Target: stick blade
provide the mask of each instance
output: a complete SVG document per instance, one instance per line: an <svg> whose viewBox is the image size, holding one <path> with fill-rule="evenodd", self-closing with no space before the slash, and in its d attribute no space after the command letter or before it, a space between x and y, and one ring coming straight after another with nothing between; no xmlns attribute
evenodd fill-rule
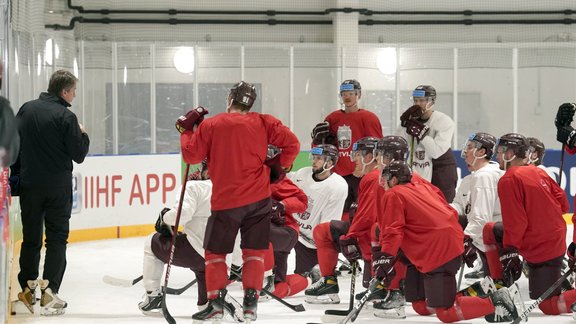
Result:
<svg viewBox="0 0 576 324"><path fill-rule="evenodd" d="M162 301L162 314L166 320L169 324L176 324L176 322L172 315L169 312L167 308L166 301L166 291L164 291Z"/></svg>
<svg viewBox="0 0 576 324"><path fill-rule="evenodd" d="M137 278L133 280L128 279L124 279L113 277L108 275L104 275L102 279L104 283L106 283L110 285L121 287L131 287L141 280L141 277Z"/></svg>
<svg viewBox="0 0 576 324"><path fill-rule="evenodd" d="M302 304L299 304L294 306L294 310L297 312L304 312L306 310Z"/></svg>

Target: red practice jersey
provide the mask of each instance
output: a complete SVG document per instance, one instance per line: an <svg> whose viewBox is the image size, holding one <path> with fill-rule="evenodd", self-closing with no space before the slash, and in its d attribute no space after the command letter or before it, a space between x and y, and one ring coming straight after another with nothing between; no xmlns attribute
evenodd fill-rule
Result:
<svg viewBox="0 0 576 324"><path fill-rule="evenodd" d="M360 182L358 193L358 205L357 210L352 220L351 225L347 234L348 237L353 237L357 239L364 259L371 260L371 246L370 231L377 218L376 194L379 186L379 178L380 170L376 168L365 175Z"/></svg>
<svg viewBox="0 0 576 324"><path fill-rule="evenodd" d="M212 210L224 210L243 206L257 202L270 196L270 169L263 164L266 159L268 143L274 145L283 150L279 161L283 167L289 168L299 152L299 142L296 136L276 118L270 115L249 112L245 114L237 113L222 113L203 121L195 132L185 131L181 136L181 148L184 161L191 164L198 163L207 157L213 188L211 203Z"/></svg>
<svg viewBox="0 0 576 324"><path fill-rule="evenodd" d="M383 137L381 124L377 116L374 113L360 108L357 112L347 113L343 110L338 110L331 113L324 119L329 122L331 133L337 136L339 153L339 158L333 171L341 176L345 176L353 173L355 169L355 163L350 160L350 152L354 143L364 137L371 136L379 138Z"/></svg>
<svg viewBox="0 0 576 324"><path fill-rule="evenodd" d="M526 166L514 166L509 168L499 181L498 186L498 195L500 199L502 211L502 219L504 230L503 247L516 247L527 262L538 263L552 259L564 254L566 250L566 223L562 216L570 208L565 193L545 171L532 165Z"/></svg>
<svg viewBox="0 0 576 324"><path fill-rule="evenodd" d="M286 217L284 226L292 228L299 234L299 226L292 214L295 213L301 213L305 212L308 206L308 199L305 193L288 178L286 176L282 181L271 185L271 198L277 201L282 202L285 208L285 217Z"/></svg>
<svg viewBox="0 0 576 324"><path fill-rule="evenodd" d="M450 207L437 188L425 182L416 179L415 183L402 184L385 191L378 203L378 222L381 232L380 237L381 251L395 256L401 248L406 256L416 267L421 273L426 273L448 262L463 253L463 231L457 220L456 212Z"/></svg>

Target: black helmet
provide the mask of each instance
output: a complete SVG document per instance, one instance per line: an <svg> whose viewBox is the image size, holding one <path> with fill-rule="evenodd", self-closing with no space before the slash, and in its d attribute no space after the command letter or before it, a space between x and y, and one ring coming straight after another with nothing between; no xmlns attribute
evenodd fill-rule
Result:
<svg viewBox="0 0 576 324"><path fill-rule="evenodd" d="M320 155L324 157L327 162L329 160L332 161L334 166L337 163L338 157L339 152L337 147L333 145L329 144L323 144L313 147L310 153L311 156L316 155Z"/></svg>
<svg viewBox="0 0 576 324"><path fill-rule="evenodd" d="M233 100L233 103L245 106L250 109L254 103L257 97L255 88L252 84L242 81L233 86L230 91L229 95L229 99Z"/></svg>
<svg viewBox="0 0 576 324"><path fill-rule="evenodd" d="M530 161L532 162L530 163L535 162L536 165L541 165L539 164L543 163L543 159L545 154L545 145L538 139L534 137L528 137L527 139L529 143L529 145L532 149L532 152L535 152L537 155L537 160L535 161Z"/></svg>
<svg viewBox="0 0 576 324"><path fill-rule="evenodd" d="M382 179L388 181L392 179L392 177L396 177L400 183L407 183L411 181L412 176L412 172L410 168L406 162L402 161L396 160L385 166L382 171L381 175Z"/></svg>
<svg viewBox="0 0 576 324"><path fill-rule="evenodd" d="M412 97L415 98L428 98L435 102L436 98L436 91L434 87L429 85L419 85L413 90Z"/></svg>
<svg viewBox="0 0 576 324"><path fill-rule="evenodd" d="M396 160L405 161L406 157L408 153L408 143L403 137L399 136L386 136L378 141L376 148L376 154L390 159L391 160Z"/></svg>
<svg viewBox="0 0 576 324"><path fill-rule="evenodd" d="M483 148L486 150L486 159L490 160L494 152L494 148L496 144L496 138L492 135L487 133L481 132L472 133L469 137L465 145L465 148L469 142L474 142L474 146L478 149Z"/></svg>
<svg viewBox="0 0 576 324"><path fill-rule="evenodd" d="M353 79L349 79L351 80L346 80L340 84L340 92L346 91L350 91L357 90L359 94L361 91L361 87L360 83L357 80Z"/></svg>
<svg viewBox="0 0 576 324"><path fill-rule="evenodd" d="M500 137L497 141L495 150L497 151L499 147L503 147L503 151L505 152L512 149L517 158L526 158L526 154L530 147L527 139L523 135L516 133L509 133Z"/></svg>

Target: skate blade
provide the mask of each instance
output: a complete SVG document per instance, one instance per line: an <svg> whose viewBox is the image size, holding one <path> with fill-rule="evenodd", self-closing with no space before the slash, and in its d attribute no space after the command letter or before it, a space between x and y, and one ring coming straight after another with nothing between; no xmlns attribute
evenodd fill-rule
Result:
<svg viewBox="0 0 576 324"><path fill-rule="evenodd" d="M65 314L65 308L60 308L56 309L52 308L42 308L41 311L40 315L43 316L57 316Z"/></svg>
<svg viewBox="0 0 576 324"><path fill-rule="evenodd" d="M193 324L202 324L206 323L219 324L221 323L221 319L214 319L200 320L194 319L193 322Z"/></svg>
<svg viewBox="0 0 576 324"><path fill-rule="evenodd" d="M18 301L20 301L28 310L31 314L34 314L34 310L33 306L35 305L28 303L28 301L23 297L21 297L21 293L19 293L18 296Z"/></svg>
<svg viewBox="0 0 576 324"><path fill-rule="evenodd" d="M384 310L380 309L376 309L374 312L374 316L381 318L392 319L405 319L406 317L405 310L403 306L402 307L391 309Z"/></svg>
<svg viewBox="0 0 576 324"><path fill-rule="evenodd" d="M154 317L158 317L163 316L163 314L162 309L158 309L154 310L148 311L141 310L142 313L147 316Z"/></svg>
<svg viewBox="0 0 576 324"><path fill-rule="evenodd" d="M307 303L314 304L339 304L340 300L337 294L327 294L329 295L317 296L306 296L305 300ZM323 298L318 298L321 297Z"/></svg>

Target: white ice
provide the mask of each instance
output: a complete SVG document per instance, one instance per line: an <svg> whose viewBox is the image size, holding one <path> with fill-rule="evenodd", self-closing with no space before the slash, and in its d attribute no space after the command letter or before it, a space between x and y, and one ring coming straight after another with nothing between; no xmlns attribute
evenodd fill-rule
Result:
<svg viewBox="0 0 576 324"><path fill-rule="evenodd" d="M137 306L144 292L143 285L139 283L129 288L111 286L102 281L102 277L106 275L132 280L142 274L143 236L136 238L105 240L70 244L68 248L68 264L64 280L60 290L60 296L68 302L66 315L53 317L42 317L37 314L29 314L22 304L16 303L15 308L17 314L12 317L12 324L28 323L56 323L60 324L81 323L166 323L163 317L150 317L142 314ZM313 305L305 303L303 292L285 300L293 304L303 304L307 311L297 313L273 300L258 304L258 324L297 324L311 322L321 322L320 318L325 309L348 309L350 278L341 278L339 282L341 303L337 305ZM194 286L179 296L167 295L167 307L178 323L192 323L191 316L196 310L196 286ZM441 323L435 316L424 317L419 316L407 305L406 310L407 318L403 320L392 320L373 317L372 309L364 309L355 323L403 323L407 324L420 323ZM182 287L195 278L191 270L173 267L170 274L169 287ZM529 323L576 323L569 314L557 316L545 316L537 309L530 314ZM527 281L523 276L519 283L527 306L533 302L528 300ZM229 287L232 296L241 301L242 294L240 284L236 283ZM459 322L462 323L485 323L484 318ZM356 288L360 291L361 282L358 276ZM289 271L293 270L293 260L291 257Z"/></svg>

